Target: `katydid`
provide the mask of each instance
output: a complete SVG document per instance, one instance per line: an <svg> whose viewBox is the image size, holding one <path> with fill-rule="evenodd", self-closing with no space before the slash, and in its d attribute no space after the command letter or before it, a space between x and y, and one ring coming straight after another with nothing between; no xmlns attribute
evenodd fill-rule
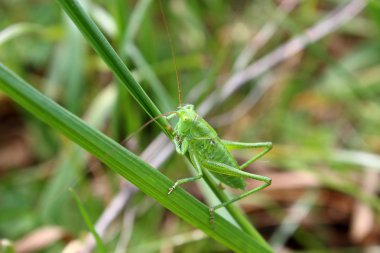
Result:
<svg viewBox="0 0 380 253"><path fill-rule="evenodd" d="M214 129L200 116L194 111L194 105L190 104L182 105L182 100L180 84L174 50L169 30L162 6L161 0L159 2L161 11L168 37L174 66L176 71L177 83L179 106L177 110L163 115L169 120L178 116L178 121L175 126L173 131L174 137L173 141L177 152L181 155L188 154L192 164L196 171L196 176L177 180L173 186L169 188L168 194L172 193L176 187L182 184L203 178L203 170L208 170L221 182L233 188L244 190L246 185L244 179L253 179L264 182L259 186L251 189L227 201L214 206L210 208L210 222L213 222L213 214L215 210L226 206L263 189L271 184L271 178L243 171L249 165L270 151L272 147L272 142L245 143L229 141L220 139ZM249 148L262 148L264 149L240 166L229 150L235 149L247 149Z"/></svg>
<svg viewBox="0 0 380 253"><path fill-rule="evenodd" d="M194 111L194 106L190 104L180 105L178 109L166 118L170 120L175 117L178 117L178 121L174 128L174 143L177 153L184 155L188 153L191 161L197 173L196 176L177 180L173 186L169 188L168 194L172 193L177 186L182 184L203 178L202 170L208 170L221 182L233 188L244 190L246 185L244 179L255 179L263 182L263 184L225 202L219 204L210 208L210 221L212 222L214 211L241 199L253 193L263 189L271 184L271 178L250 173L243 171L246 167L264 155L272 149L272 142L246 143L229 141L220 139L214 129L202 118ZM246 149L249 148L263 148L265 149L240 166L230 152L230 150L237 149Z"/></svg>

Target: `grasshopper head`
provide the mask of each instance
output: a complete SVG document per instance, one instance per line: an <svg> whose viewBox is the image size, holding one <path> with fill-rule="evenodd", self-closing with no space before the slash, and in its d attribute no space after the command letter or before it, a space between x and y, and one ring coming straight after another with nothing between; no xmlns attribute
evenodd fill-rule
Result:
<svg viewBox="0 0 380 253"><path fill-rule="evenodd" d="M177 129L180 133L184 133L188 131L190 128L192 124L192 123L197 116L196 112L194 110L194 106L190 104L188 104L186 105L180 106L176 112L177 115L179 119L179 121L177 124Z"/></svg>
<svg viewBox="0 0 380 253"><path fill-rule="evenodd" d="M188 104L186 105L182 105L184 106L179 107L176 113L180 121L184 122L184 123L188 122L192 122L193 120L197 115L194 110L194 105Z"/></svg>

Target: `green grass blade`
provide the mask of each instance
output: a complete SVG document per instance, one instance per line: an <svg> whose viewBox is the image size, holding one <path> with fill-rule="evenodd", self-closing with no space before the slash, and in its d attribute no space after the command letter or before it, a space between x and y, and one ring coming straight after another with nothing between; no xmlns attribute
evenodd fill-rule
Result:
<svg viewBox="0 0 380 253"><path fill-rule="evenodd" d="M88 228L92 234L94 236L97 248L100 253L106 253L106 249L104 244L96 230L93 224L83 203L75 191L71 188L69 190L73 197L81 213L81 214L85 221Z"/></svg>
<svg viewBox="0 0 380 253"><path fill-rule="evenodd" d="M117 143L98 131L90 127L80 119L37 91L9 70L4 65L0 64L0 89L4 91L7 95L44 122L59 131L91 153L113 170L131 182L143 192L155 199L155 200L192 225L197 227L216 240L219 241L231 249L237 252L271 252L267 245L253 238L228 222L222 217L216 214L213 227L209 222L209 209L187 192L179 188L168 197L167 189L172 186L173 182L132 153L125 149Z"/></svg>
<svg viewBox="0 0 380 253"><path fill-rule="evenodd" d="M99 54L119 80L125 85L130 93L142 107L151 118L155 117L162 114L157 107L134 78L126 66L99 29L82 7L78 1L74 0L56 0L62 7L86 38L95 51ZM160 117L156 121L163 132L164 131L171 138L171 134L168 130L170 126L166 119L164 117Z"/></svg>

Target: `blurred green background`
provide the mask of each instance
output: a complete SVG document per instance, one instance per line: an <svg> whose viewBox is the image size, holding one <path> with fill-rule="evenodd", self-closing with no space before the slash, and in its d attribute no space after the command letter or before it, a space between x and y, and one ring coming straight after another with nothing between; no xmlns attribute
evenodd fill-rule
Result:
<svg viewBox="0 0 380 253"><path fill-rule="evenodd" d="M380 252L380 205L379 194L380 146L380 1L320 1L312 0L228 1L206 0L201 1L161 0L172 40L168 37L158 1L115 1L81 1L121 57L162 112L173 111L178 105L176 73L170 48L170 40L174 49L184 102L193 103L224 139L247 142L273 141L273 151L248 168L250 172L271 177L274 181L270 187L239 202L248 217L277 252ZM128 183L57 132L36 119L0 93L0 237L12 240L20 252L73 252L84 245L90 250L92 243L86 239L87 227L68 188L72 187L81 198L92 220L99 221L99 216L111 217L109 221L103 221L104 240L109 252L230 252L224 246L208 238L200 231L185 223L143 194L135 191ZM150 119L114 78L107 67L90 47L56 2L39 0L30 1L1 0L0 5L0 61L45 94L108 135L120 142L132 134L126 146L139 155L148 145L163 142L154 138L160 133L154 123L139 131L137 130ZM192 170L177 154L166 159L166 150L154 147L144 155L146 160L161 167L163 173L173 180L189 176ZM213 197L203 185L189 184L183 187L204 202L213 201ZM234 154L239 162L246 161L252 154L250 150Z"/></svg>

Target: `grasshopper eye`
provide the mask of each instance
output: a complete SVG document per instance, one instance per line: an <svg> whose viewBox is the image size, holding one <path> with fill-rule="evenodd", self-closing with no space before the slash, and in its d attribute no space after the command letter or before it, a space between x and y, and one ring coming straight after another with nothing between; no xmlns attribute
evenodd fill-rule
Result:
<svg viewBox="0 0 380 253"><path fill-rule="evenodd" d="M189 121L189 117L184 117L183 120L185 121Z"/></svg>

